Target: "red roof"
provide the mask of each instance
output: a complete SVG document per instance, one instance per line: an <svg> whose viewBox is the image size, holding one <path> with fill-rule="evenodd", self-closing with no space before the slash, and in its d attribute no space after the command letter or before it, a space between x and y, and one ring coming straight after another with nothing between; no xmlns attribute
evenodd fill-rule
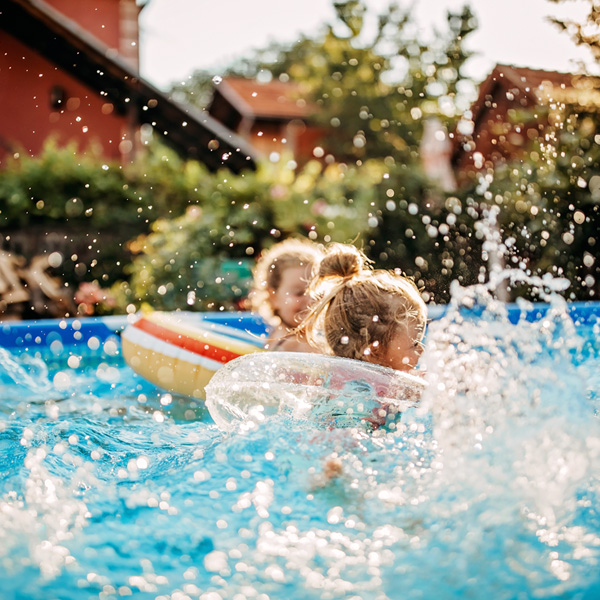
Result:
<svg viewBox="0 0 600 600"><path fill-rule="evenodd" d="M498 64L491 73L481 85L478 99L472 107L473 120L477 120L478 113L484 108L486 96L493 94L496 85L500 83L503 90L518 90L523 95L530 98L534 104L545 104L554 101L571 105L577 105L588 108L593 107L597 109L600 105L600 93L598 89L598 78L578 74L564 73L553 71L538 70L529 68Z"/></svg>
<svg viewBox="0 0 600 600"><path fill-rule="evenodd" d="M554 87L571 86L575 75L567 73L534 69L523 67L519 67L508 65L498 64L494 70L498 76L504 77L518 88L525 89L526 87L535 88L540 86L546 82L550 82Z"/></svg>
<svg viewBox="0 0 600 600"><path fill-rule="evenodd" d="M302 97L301 86L295 83L287 82L273 81L262 83L256 80L231 77L226 77L218 86L218 91L244 116L280 119L304 118L315 112L315 107Z"/></svg>

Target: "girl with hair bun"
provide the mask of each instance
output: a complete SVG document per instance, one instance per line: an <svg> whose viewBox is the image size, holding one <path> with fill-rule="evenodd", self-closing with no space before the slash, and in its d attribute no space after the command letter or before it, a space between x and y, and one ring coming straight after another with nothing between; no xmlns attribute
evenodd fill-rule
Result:
<svg viewBox="0 0 600 600"><path fill-rule="evenodd" d="M425 331L427 316L426 305L413 281L393 271L373 270L364 254L351 245L331 244L328 249L309 287L309 293L317 300L300 327L310 343L324 352L347 358L356 359L406 372L415 368L422 352L422 341ZM344 474L344 464L337 450L324 460L321 473L314 480L313 487L322 487ZM370 421L375 429L384 424L386 418L377 413ZM347 441L345 437L339 441L341 448Z"/></svg>
<svg viewBox="0 0 600 600"><path fill-rule="evenodd" d="M300 327L311 344L322 351L342 357L357 359L403 371L410 371L415 368L422 351L422 341L425 331L427 316L426 306L414 282L406 277L390 271L372 269L366 256L352 245L331 244L321 262L309 288L309 292L317 301Z"/></svg>
<svg viewBox="0 0 600 600"><path fill-rule="evenodd" d="M323 254L321 246L307 240L290 238L273 246L260 256L255 269L253 287L249 297L252 309L258 312L273 328L265 347L269 350L305 352L314 352L314 348L308 343L303 332L296 331L301 319L305 316L312 301L306 294L307 287L311 279L314 267L318 266Z"/></svg>

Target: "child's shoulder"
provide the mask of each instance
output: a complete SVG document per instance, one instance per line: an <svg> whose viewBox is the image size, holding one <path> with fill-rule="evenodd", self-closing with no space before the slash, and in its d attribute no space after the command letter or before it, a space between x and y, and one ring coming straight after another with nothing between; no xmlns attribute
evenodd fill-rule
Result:
<svg viewBox="0 0 600 600"><path fill-rule="evenodd" d="M271 351L296 352L314 352L314 348L311 347L306 340L299 339L294 335L289 334L284 337L279 338L275 337L268 342L265 348Z"/></svg>

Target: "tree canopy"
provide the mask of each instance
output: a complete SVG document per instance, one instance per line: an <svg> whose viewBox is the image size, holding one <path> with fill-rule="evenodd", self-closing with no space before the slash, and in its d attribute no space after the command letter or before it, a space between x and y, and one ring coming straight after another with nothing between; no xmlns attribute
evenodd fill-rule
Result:
<svg viewBox="0 0 600 600"><path fill-rule="evenodd" d="M578 45L588 47L597 63L600 59L600 36L599 32L600 20L600 4L592 0L583 0L589 7L589 11L582 22L571 18L562 19L557 17L552 17L548 19L562 31L569 35L574 42ZM547 0L555 4L563 3L570 0Z"/></svg>

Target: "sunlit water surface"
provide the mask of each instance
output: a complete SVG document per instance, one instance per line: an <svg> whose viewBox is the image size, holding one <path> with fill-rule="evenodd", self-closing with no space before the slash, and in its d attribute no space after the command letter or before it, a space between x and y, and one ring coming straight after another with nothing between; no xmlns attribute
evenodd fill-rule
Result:
<svg viewBox="0 0 600 600"><path fill-rule="evenodd" d="M221 433L200 404L161 393L122 364L117 340L108 340L94 353L74 346L37 356L0 351L0 446L1 450L0 569L2 599L111 599L125 597L180 600L341 598L348 599L451 599L600 598L600 420L600 328L594 316L576 325L559 299L540 321L510 323L504 308L475 293L458 295L445 317L430 324L423 361L429 385L419 408L406 411L396 431L329 430L274 417L256 428ZM339 476L326 479L323 466L334 456L343 465Z"/></svg>

